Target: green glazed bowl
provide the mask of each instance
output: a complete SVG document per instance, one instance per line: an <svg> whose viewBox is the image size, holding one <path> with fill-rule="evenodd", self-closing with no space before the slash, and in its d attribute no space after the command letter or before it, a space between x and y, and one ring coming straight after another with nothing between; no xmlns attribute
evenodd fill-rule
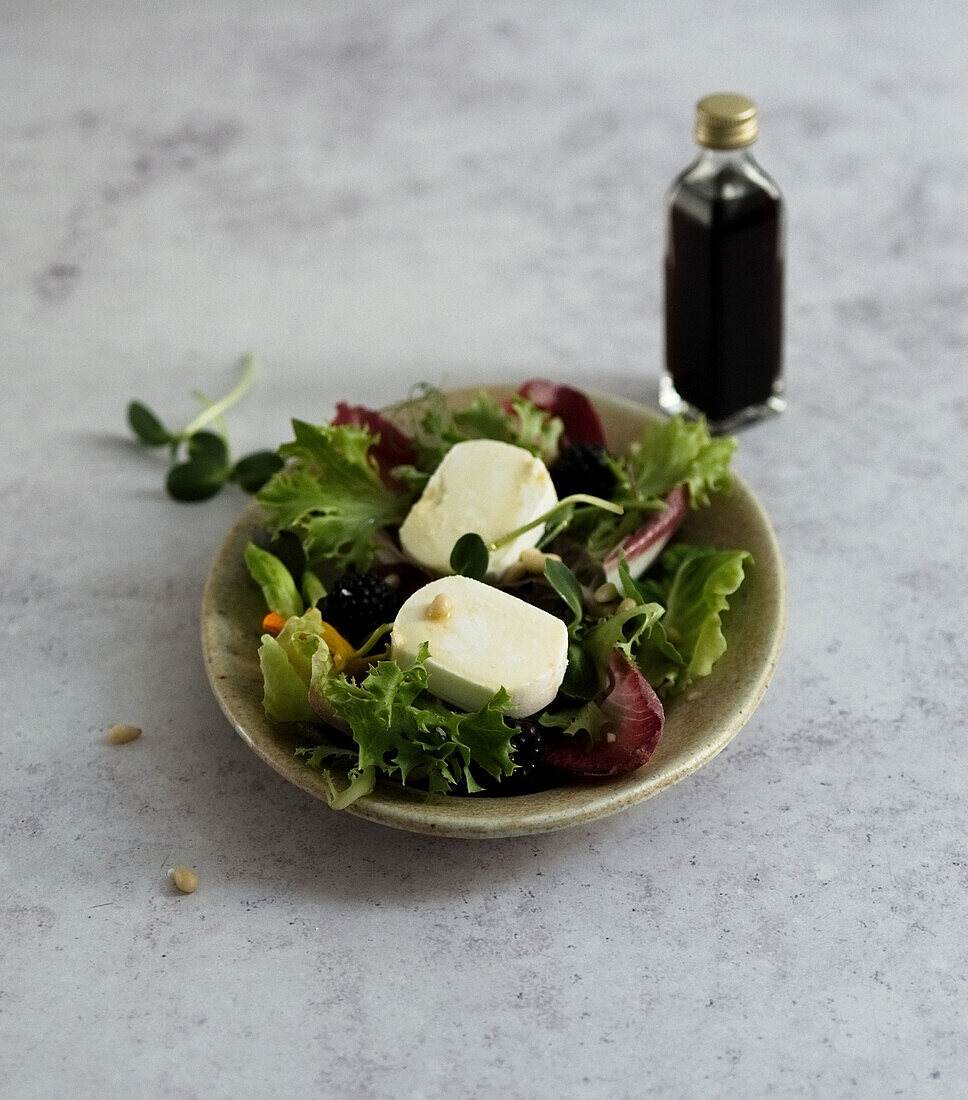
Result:
<svg viewBox="0 0 968 1100"><path fill-rule="evenodd" d="M783 639L786 611L783 569L778 545L767 516L750 489L737 477L732 493L715 496L710 507L691 512L677 536L685 541L750 550L755 562L723 621L729 648L710 674L682 696L667 701L664 733L650 761L637 771L614 779L573 784L535 794L500 798L434 797L386 781L343 811L403 830L454 837L491 838L539 833L574 826L616 813L661 792L706 764L732 740L756 708L774 672ZM246 509L228 534L211 567L204 594L201 617L201 638L206 671L218 704L245 742L269 765L300 788L325 801L328 788L326 779L293 754L302 743L295 728L269 720L262 711L262 679L257 655L264 607L261 591L249 580L242 551L258 525L261 510L254 504ZM622 450L657 413L636 403L610 395L590 393L605 428L610 449ZM449 392L447 401L460 405L479 388ZM507 387L488 386L487 391L502 398L514 391Z"/></svg>

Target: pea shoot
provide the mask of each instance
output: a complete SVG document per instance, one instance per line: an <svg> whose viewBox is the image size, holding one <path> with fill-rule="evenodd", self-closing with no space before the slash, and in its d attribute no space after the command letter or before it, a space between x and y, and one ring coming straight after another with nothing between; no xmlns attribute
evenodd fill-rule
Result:
<svg viewBox="0 0 968 1100"><path fill-rule="evenodd" d="M132 401L127 408L127 420L132 431L142 445L151 448L169 447L171 464L166 479L166 490L173 499L183 502L195 502L211 499L229 482L237 484L246 492L256 493L284 463L276 451L263 450L250 453L232 463L221 417L228 409L243 397L253 382L257 369L256 358L250 354L242 360L242 376L237 385L219 400L212 402L197 393L205 408L177 433L167 429L155 413L139 400Z"/></svg>
<svg viewBox="0 0 968 1100"><path fill-rule="evenodd" d="M536 527L552 524L557 532L565 528L576 504L585 504L618 515L622 514L622 507L604 499L581 493L570 495L558 501L550 510L488 543L479 534L471 532L463 535L456 541L450 556L450 566L455 573L479 580L483 580L488 568L490 554L513 542L523 534Z"/></svg>

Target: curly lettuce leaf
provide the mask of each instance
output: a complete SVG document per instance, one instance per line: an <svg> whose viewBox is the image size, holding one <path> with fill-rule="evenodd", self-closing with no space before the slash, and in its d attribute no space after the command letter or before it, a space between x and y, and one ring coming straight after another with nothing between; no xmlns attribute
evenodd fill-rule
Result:
<svg viewBox="0 0 968 1100"><path fill-rule="evenodd" d="M515 730L506 723L502 709L508 702L507 694L500 690L484 707L473 713L453 711L427 693L426 644L408 669L391 660L378 661L360 684L342 675L320 674L313 679L313 686L325 699L333 712L349 726L359 754L350 772L351 783L371 769L376 773L404 782L416 774L426 779L431 793L447 793L464 780L470 792L482 789L473 774L477 768L497 779L513 772L510 740Z"/></svg>
<svg viewBox="0 0 968 1100"><path fill-rule="evenodd" d="M693 508L708 505L710 492L729 488L731 484L730 461L738 443L731 437L711 437L705 420L687 421L679 417L664 421L653 421L646 425L639 440L629 449L625 462L631 491L637 499L662 498L677 485L686 484Z"/></svg>
<svg viewBox="0 0 968 1100"><path fill-rule="evenodd" d="M572 738L584 733L586 739L585 744L589 750L602 740L603 734L609 719L596 699L592 698L580 703L545 711L538 717L538 722L542 727L560 729L562 736Z"/></svg>
<svg viewBox="0 0 968 1100"><path fill-rule="evenodd" d="M562 420L540 408L525 396L519 394L510 398L510 412L506 414L509 421L509 436L505 441L523 447L542 459L549 461L557 454L564 427Z"/></svg>
<svg viewBox="0 0 968 1100"><path fill-rule="evenodd" d="M649 516L665 509L664 498L680 484L687 487L691 508L708 505L711 493L728 489L732 482L730 463L736 447L736 440L729 437L713 438L704 420L689 421L678 417L664 421L657 420L647 423L639 438L630 445L623 457L609 460L618 483L611 499L624 508L623 516L587 511L576 516L571 526L570 534L584 542L591 555L600 561L623 539L638 529Z"/></svg>
<svg viewBox="0 0 968 1100"><path fill-rule="evenodd" d="M540 408L524 396L516 395L505 405L483 391L477 393L466 408L450 411L439 392L428 389L420 399L419 407L423 410L414 432L414 440L418 451L417 470L430 474L455 444L472 439L493 439L525 448L538 457L549 460L556 454L563 427L561 420ZM410 478L416 480L416 473L407 468Z"/></svg>
<svg viewBox="0 0 968 1100"><path fill-rule="evenodd" d="M280 454L292 461L272 477L256 497L266 513L265 526L273 535L287 529L299 534L309 565L324 563L334 571L344 571L352 565L361 570L368 569L375 551L375 538L382 527L401 523L409 507L410 495L388 488L370 454L377 438L366 428L351 424L314 426L299 420L293 420L294 441L279 448Z"/></svg>
<svg viewBox="0 0 968 1100"><path fill-rule="evenodd" d="M713 547L675 544L660 557L658 573L644 581L633 582L643 598L652 598L666 607L665 615L637 640L631 655L645 677L662 695L679 694L696 680L708 675L728 646L722 628L722 615L729 609L729 599L743 584L746 564L753 562L749 552L741 550L717 550Z"/></svg>
<svg viewBox="0 0 968 1100"><path fill-rule="evenodd" d="M296 750L296 755L303 758L307 765L321 774L326 783L326 796L329 806L336 810L344 809L359 798L372 792L376 779L376 768L370 767L358 770L347 776L347 770L352 771L353 754L343 748L324 741L317 745ZM335 766L330 767L331 760Z"/></svg>
<svg viewBox="0 0 968 1100"><path fill-rule="evenodd" d="M396 490L404 487L393 474L393 468L413 463L416 457L416 450L412 441L407 434L380 413L363 406L353 406L341 401L336 407L336 414L331 422L335 426L354 424L367 428L377 440L370 454L384 482L391 489Z"/></svg>

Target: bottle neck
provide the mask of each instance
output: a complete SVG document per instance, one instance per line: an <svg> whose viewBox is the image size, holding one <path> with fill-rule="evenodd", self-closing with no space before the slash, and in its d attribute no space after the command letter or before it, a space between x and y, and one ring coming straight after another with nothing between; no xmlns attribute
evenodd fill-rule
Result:
<svg viewBox="0 0 968 1100"><path fill-rule="evenodd" d="M699 146L699 154L694 166L714 172L731 165L737 166L756 163L753 158L751 146L725 150Z"/></svg>
<svg viewBox="0 0 968 1100"><path fill-rule="evenodd" d="M678 179L694 184L714 180L722 181L727 178L741 178L764 190L779 201L780 193L776 185L753 158L750 146L724 151L700 146L698 157L684 172Z"/></svg>

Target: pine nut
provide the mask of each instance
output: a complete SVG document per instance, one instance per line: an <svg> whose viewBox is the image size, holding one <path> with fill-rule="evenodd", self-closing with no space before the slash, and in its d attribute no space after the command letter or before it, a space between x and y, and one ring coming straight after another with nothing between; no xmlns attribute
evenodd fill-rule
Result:
<svg viewBox="0 0 968 1100"><path fill-rule="evenodd" d="M168 870L168 876L178 891L187 894L195 892L199 884L199 878L194 872L185 867L178 867Z"/></svg>
<svg viewBox="0 0 968 1100"><path fill-rule="evenodd" d="M115 724L109 731L107 736L110 743L114 745L121 745L132 741L141 736L142 729L126 724Z"/></svg>
<svg viewBox="0 0 968 1100"><path fill-rule="evenodd" d="M621 601L616 610L616 613L624 613L634 608L639 605L636 600L627 597Z"/></svg>
<svg viewBox="0 0 968 1100"><path fill-rule="evenodd" d="M428 619L439 621L445 620L453 614L455 607L452 600L444 593L438 593L429 605L426 615Z"/></svg>
<svg viewBox="0 0 968 1100"><path fill-rule="evenodd" d="M619 594L615 585L610 582L605 582L594 591L594 599L599 603L604 604L612 602L617 599Z"/></svg>
<svg viewBox="0 0 968 1100"><path fill-rule="evenodd" d="M519 561L527 573L538 575L544 573L544 566L545 556L543 552L537 548L531 547L521 551Z"/></svg>

